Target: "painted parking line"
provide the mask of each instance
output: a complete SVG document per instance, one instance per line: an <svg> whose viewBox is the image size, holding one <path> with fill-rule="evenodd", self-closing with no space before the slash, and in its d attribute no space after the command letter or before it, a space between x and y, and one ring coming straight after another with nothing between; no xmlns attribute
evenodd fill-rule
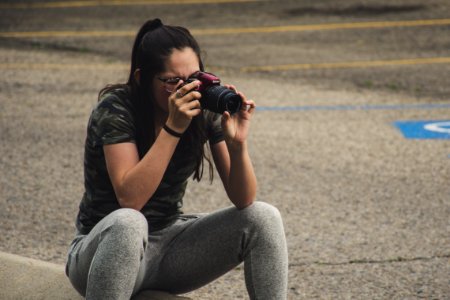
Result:
<svg viewBox="0 0 450 300"><path fill-rule="evenodd" d="M267 72L280 71L301 70L324 69L336 69L357 68L380 67L393 66L408 65L431 64L439 64L450 63L450 57L435 57L431 58L412 58L408 59L386 60L362 61L335 62L327 63L288 64L267 66L255 66L243 67L239 70L242 72Z"/></svg>
<svg viewBox="0 0 450 300"><path fill-rule="evenodd" d="M191 33L196 36L213 35L243 34L258 33L300 32L307 31L341 30L356 29L369 29L384 28L407 27L436 26L450 25L450 19L432 19L430 20L415 20L395 21L373 22L343 23L318 24L282 26L260 27L248 27L226 28L196 29L192 29ZM96 30L92 31L44 31L22 32L0 32L0 37L17 38L40 38L53 37L57 38L62 37L129 37L135 36L136 31L105 31Z"/></svg>
<svg viewBox="0 0 450 300"><path fill-rule="evenodd" d="M0 32L0 37L9 38L63 38L72 37L79 38L102 37L132 37L136 35L136 31L36 31L34 32Z"/></svg>
<svg viewBox="0 0 450 300"><path fill-rule="evenodd" d="M127 0L112 0L106 1L61 1L49 2L27 3L10 3L0 4L0 9L20 9L43 8L70 8L85 7L108 6L134 6L141 5L139 6L150 5L171 5L194 4L209 4L232 3L259 2L261 0L146 0L148 1L142 0Z"/></svg>
<svg viewBox="0 0 450 300"><path fill-rule="evenodd" d="M89 64L68 64L46 63L0 63L0 70L34 70L80 70L84 69L88 70L95 69L93 70L108 69L119 70L124 69L129 69L129 64L112 63L110 64L95 63Z"/></svg>
<svg viewBox="0 0 450 300"><path fill-rule="evenodd" d="M415 20L393 21L366 22L344 23L314 24L297 25L283 26L261 27L237 28L209 29L198 30L198 31L193 30L193 33L199 35L235 34L252 33L267 33L290 32L315 31L335 30L356 29L371 29L382 28L405 27L430 26L435 26L450 25L450 19L432 19L430 20Z"/></svg>
<svg viewBox="0 0 450 300"><path fill-rule="evenodd" d="M253 72L272 72L279 71L300 70L323 69L369 68L378 67L401 66L431 64L443 64L450 63L450 57L436 57L432 58L416 58L392 60L362 61L325 63L307 64L277 65L279 66L252 66L239 68L239 71L244 73ZM0 63L0 69L100 69L104 68L111 69L121 69L128 68L128 64L121 64L117 63L105 64L97 63L99 64L66 64L44 63ZM229 71L233 71L231 67Z"/></svg>
<svg viewBox="0 0 450 300"><path fill-rule="evenodd" d="M419 103L415 104L411 103L409 104L376 104L354 105L315 105L293 106L258 106L256 110L263 111L277 111L281 112L292 111L365 111L388 110L422 110L445 109L450 109L450 103L429 103L425 104Z"/></svg>

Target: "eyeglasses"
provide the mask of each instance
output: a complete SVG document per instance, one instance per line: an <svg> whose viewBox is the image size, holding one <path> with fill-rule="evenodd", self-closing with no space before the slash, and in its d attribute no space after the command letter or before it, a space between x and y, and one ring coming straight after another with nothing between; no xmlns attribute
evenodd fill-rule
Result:
<svg viewBox="0 0 450 300"><path fill-rule="evenodd" d="M189 80L184 78L178 77L171 77L169 78L157 77L157 79L164 83L165 90L170 93L172 93L176 90L177 84L181 81L185 82L185 81ZM195 72L188 77L189 78L198 72Z"/></svg>
<svg viewBox="0 0 450 300"><path fill-rule="evenodd" d="M170 93L174 92L177 86L181 79L184 83L185 79L178 77L169 78L165 78L157 77L157 79L164 83L165 90Z"/></svg>

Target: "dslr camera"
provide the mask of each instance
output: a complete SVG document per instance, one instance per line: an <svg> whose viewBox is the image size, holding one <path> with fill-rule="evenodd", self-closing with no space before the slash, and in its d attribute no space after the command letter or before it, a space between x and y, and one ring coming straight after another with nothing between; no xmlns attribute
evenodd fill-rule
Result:
<svg viewBox="0 0 450 300"><path fill-rule="evenodd" d="M217 113L223 114L223 112L227 111L231 114L238 112L241 108L242 102L242 98L232 90L220 85L220 79L213 74L206 72L198 71L190 76L183 85L187 84L196 80L201 82L199 86L196 90L202 95L200 102L202 108Z"/></svg>

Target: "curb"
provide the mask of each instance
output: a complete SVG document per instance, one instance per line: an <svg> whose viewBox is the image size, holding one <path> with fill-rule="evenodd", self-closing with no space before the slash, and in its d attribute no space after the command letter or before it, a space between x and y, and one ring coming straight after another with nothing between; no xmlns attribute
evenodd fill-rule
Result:
<svg viewBox="0 0 450 300"><path fill-rule="evenodd" d="M64 266L7 253L0 252L0 299L5 300L45 300L52 299L75 300L80 300L84 298L79 295L71 285L64 272ZM177 296L158 291L143 291L132 300L187 300L191 298Z"/></svg>

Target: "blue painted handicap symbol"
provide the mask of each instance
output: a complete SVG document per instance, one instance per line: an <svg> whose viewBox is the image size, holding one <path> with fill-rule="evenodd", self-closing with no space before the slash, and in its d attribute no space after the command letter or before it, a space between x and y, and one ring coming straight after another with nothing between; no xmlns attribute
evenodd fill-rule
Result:
<svg viewBox="0 0 450 300"><path fill-rule="evenodd" d="M394 122L395 126L400 129L403 134L405 138L412 139L450 139L450 120L443 120L439 121L400 121Z"/></svg>

